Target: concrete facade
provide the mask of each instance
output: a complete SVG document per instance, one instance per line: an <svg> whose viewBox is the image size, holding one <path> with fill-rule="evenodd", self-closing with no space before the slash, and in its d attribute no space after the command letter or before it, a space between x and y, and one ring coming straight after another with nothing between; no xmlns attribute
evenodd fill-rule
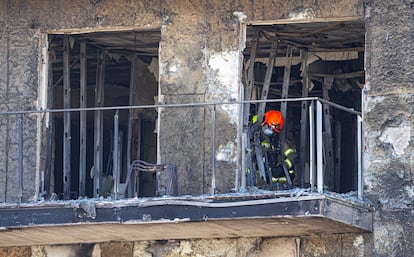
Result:
<svg viewBox="0 0 414 257"><path fill-rule="evenodd" d="M366 29L366 83L363 90L364 152L364 169L365 193L375 209L373 234L364 235L342 234L307 236L296 238L239 238L233 239L106 243L81 247L61 246L76 251L83 251L84 256L112 256L113 250L120 256L365 256L414 256L413 208L414 130L414 76L411 63L414 58L413 17L414 3L410 0L374 0L266 1L201 1L174 1L170 0L150 1L106 0L44 1L30 0L24 1L0 0L0 111L35 110L41 106L40 76L42 35L50 31L76 30L81 31L161 28L159 83L159 102L164 103L196 103L241 100L240 87L240 70L242 65L240 20L235 12L245 13L245 21L277 20L291 17L303 10L309 10L315 18L334 18L357 17L365 19ZM199 107L178 112L163 110L159 112L158 161L176 163L179 171L179 193L197 195L210 192L211 130L210 107ZM235 186L235 179L240 161L237 148L238 136L238 109L230 105L217 107L216 125L220 130L217 139L217 192L230 192ZM17 119L15 115L0 118L0 134L4 136L0 146L3 152L0 156L0 202L15 202L19 200L17 168ZM39 127L42 121L35 114L24 119L24 199L34 199L41 163L40 155L42 131ZM56 250L53 246L0 248L0 256L62 256L63 249ZM66 256L80 256L69 252Z"/></svg>

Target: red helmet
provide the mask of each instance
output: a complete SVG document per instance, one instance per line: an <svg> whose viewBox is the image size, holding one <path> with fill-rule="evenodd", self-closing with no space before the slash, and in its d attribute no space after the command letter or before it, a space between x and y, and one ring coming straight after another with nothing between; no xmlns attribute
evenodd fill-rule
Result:
<svg viewBox="0 0 414 257"><path fill-rule="evenodd" d="M267 124L274 132L279 133L280 133L283 128L284 123L284 119L281 112L279 111L274 110L270 110L264 114L264 120L262 124L260 125L264 126Z"/></svg>

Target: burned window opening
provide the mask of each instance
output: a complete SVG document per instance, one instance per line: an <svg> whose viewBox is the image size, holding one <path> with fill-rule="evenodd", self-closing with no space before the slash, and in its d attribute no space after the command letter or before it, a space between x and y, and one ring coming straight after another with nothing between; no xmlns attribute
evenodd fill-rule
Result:
<svg viewBox="0 0 414 257"><path fill-rule="evenodd" d="M149 105L154 104L158 95L158 58L160 35L160 30L145 30L143 31L126 31L98 32L66 35L58 34L49 34L49 87L48 109L84 108ZM75 199L79 197L113 197L114 123L115 109L102 111L72 112L66 116L62 113L54 113L50 121L49 137L53 139L45 147L47 159L45 166L45 195L56 193L59 199ZM137 110L119 110L118 153L118 160L120 187L119 192L124 192L128 163L138 159L152 163L156 162L156 143L155 125L157 114L153 109ZM151 196L155 195L155 177L151 174L138 174L139 178L132 178L136 188L126 198L140 195ZM100 176L97 181L94 176Z"/></svg>
<svg viewBox="0 0 414 257"><path fill-rule="evenodd" d="M363 21L342 21L340 22L318 22L264 25L248 25L246 33L246 46L244 50L245 70L243 77L245 88L245 100L273 99L311 97L318 97L361 112L361 88L365 81L364 74L364 63L365 31ZM334 108L328 107L323 110L326 117L330 116L329 123L324 120L323 135L326 139L324 141L324 163L325 189L342 193L357 190L357 125L356 116ZM309 114L303 113L303 102L289 102L285 104L279 103L267 103L265 110L281 110L286 109L285 129L281 148L292 148L297 150L297 156L295 164L295 175L292 182L293 186L308 187L310 182L309 171L309 135L303 142L303 130L301 126L301 119ZM267 188L286 188L286 181L279 183L270 183L270 174L263 180L260 175L260 164L253 161L252 167L256 170L256 175L250 183ZM260 111L260 104L250 104L248 112L244 114L245 131L249 130L245 125L252 124L256 114L263 115ZM270 74L266 66L274 62ZM254 64L253 73L249 68L253 58ZM307 82L309 90L302 90ZM287 54L292 50L292 58ZM264 161L268 161L267 157L263 156ZM271 60L273 54L276 60ZM252 141L253 146L258 143ZM285 76L286 71L289 76Z"/></svg>

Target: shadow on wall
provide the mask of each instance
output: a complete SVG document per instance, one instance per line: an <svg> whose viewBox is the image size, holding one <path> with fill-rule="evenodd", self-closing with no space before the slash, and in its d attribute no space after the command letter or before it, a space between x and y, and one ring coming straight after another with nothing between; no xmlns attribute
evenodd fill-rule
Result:
<svg viewBox="0 0 414 257"><path fill-rule="evenodd" d="M80 244L79 245L75 245L53 246L45 246L44 248L44 252L45 256L41 256L43 257L47 256L48 257L100 257L101 253L100 248L98 244Z"/></svg>

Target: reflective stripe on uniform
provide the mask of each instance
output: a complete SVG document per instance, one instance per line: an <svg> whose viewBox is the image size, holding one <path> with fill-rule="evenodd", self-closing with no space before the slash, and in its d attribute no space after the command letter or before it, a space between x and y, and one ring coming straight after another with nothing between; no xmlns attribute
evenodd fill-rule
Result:
<svg viewBox="0 0 414 257"><path fill-rule="evenodd" d="M286 183L287 181L286 177L282 177L278 178L272 177L272 182L275 183Z"/></svg>
<svg viewBox="0 0 414 257"><path fill-rule="evenodd" d="M258 116L256 115L255 114L252 118L252 122L253 124L257 122Z"/></svg>
<svg viewBox="0 0 414 257"><path fill-rule="evenodd" d="M293 166L292 161L289 159L285 159L284 162L285 162L288 169L291 169Z"/></svg>
<svg viewBox="0 0 414 257"><path fill-rule="evenodd" d="M261 146L265 147L266 149L270 149L271 147L270 143L268 142L263 141L262 143L261 141Z"/></svg>
<svg viewBox="0 0 414 257"><path fill-rule="evenodd" d="M286 156L286 158L289 154L297 152L296 151L296 150L292 148L289 148L284 151L284 156Z"/></svg>

